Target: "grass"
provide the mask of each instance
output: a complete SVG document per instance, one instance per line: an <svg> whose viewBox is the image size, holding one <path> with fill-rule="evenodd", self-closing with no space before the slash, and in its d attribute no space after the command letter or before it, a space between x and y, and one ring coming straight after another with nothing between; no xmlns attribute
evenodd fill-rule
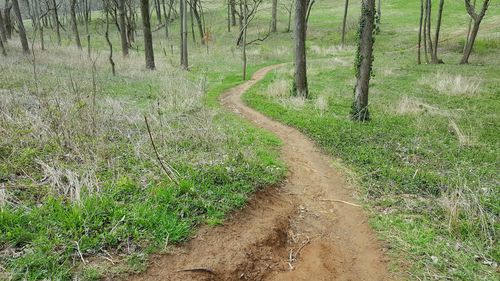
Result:
<svg viewBox="0 0 500 281"><path fill-rule="evenodd" d="M355 174L355 179L362 187L360 197L373 212L372 224L384 240L388 241L397 268L410 280L498 280L497 264L500 259L498 241L500 207L497 168L499 156L498 144L499 118L497 113L499 108L498 49L481 47L498 45L500 38L494 27L500 18L491 11L478 36L479 48L471 57L471 65L463 66L457 65L461 56L461 49L458 37L465 32L456 26L466 27L467 18L460 3L449 3L446 8L440 53L447 65L416 65L415 41L418 30L418 4L394 0L384 2L381 33L376 36L374 74L371 85L370 108L374 119L367 123L354 123L349 118L354 83L352 61L354 51L350 48L343 50L337 48L339 34L330 34L330 25L339 26L341 18L330 20L331 14L341 15L341 4L332 8L331 4L319 3L311 18L309 52L311 56L308 69L311 99L298 101L289 94L288 86L291 82L293 71L290 66L276 70L244 96L245 101L251 106L275 119L300 129ZM326 55L321 61L313 58Z"/></svg>

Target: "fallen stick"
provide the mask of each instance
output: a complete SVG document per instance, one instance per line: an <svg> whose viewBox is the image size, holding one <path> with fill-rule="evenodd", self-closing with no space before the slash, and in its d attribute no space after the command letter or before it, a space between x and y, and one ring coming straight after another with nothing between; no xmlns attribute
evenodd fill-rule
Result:
<svg viewBox="0 0 500 281"><path fill-rule="evenodd" d="M356 204L341 200L335 199L318 199L321 201L329 201L342 203L356 207L363 207L360 205Z"/></svg>
<svg viewBox="0 0 500 281"><path fill-rule="evenodd" d="M216 273L211 269L209 268L199 267L197 268L189 268L177 270L174 272L180 272L193 271L206 272L216 275Z"/></svg>

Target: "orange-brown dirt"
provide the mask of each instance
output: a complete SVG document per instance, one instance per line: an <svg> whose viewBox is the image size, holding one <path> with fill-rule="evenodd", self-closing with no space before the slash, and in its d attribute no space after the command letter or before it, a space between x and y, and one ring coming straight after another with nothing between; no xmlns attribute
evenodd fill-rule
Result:
<svg viewBox="0 0 500 281"><path fill-rule="evenodd" d="M367 217L359 206L348 204L353 202L353 191L338 172L331 166L332 160L318 149L310 140L297 130L270 119L243 104L240 98L245 91L279 65L264 68L256 72L251 80L229 90L221 96L221 102L226 108L230 109L259 126L274 133L283 140L282 157L289 168L289 175L282 186L257 192L243 210L235 213L223 225L215 227L202 227L194 238L183 245L176 247L171 253L153 258L147 271L141 274L130 276L130 280L291 280L330 281L334 280L349 281L370 281L393 280L387 269L387 263L380 243L367 222Z"/></svg>

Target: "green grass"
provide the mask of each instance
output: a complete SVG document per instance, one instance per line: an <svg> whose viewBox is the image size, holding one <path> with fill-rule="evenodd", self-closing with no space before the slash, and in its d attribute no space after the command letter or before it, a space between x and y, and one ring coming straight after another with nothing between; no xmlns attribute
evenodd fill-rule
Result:
<svg viewBox="0 0 500 281"><path fill-rule="evenodd" d="M366 123L352 122L349 118L354 83L353 50L341 51L331 50L325 60L310 60L308 75L311 97L308 101L299 101L289 96L288 88L275 86L291 83L291 67L275 71L244 95L244 100L251 106L275 119L300 129L355 174L355 178L362 187L360 195L373 212L372 224L388 242L397 267L413 280L498 280L496 269L488 264L500 261L498 239L500 208L497 165L499 157L498 142L499 120L497 112L500 107L498 67L499 48L491 48L500 42L498 30L494 28L500 17L491 10L480 31L477 48L471 58L471 65L457 66L461 55L460 41L457 37L457 26L466 27L467 18L460 3L447 3L444 18L440 53L447 65L416 65L415 41L418 30L418 3L395 1L384 1L381 33L376 36L374 72L370 90L370 108L373 120ZM311 18L309 53L313 58L338 42L338 33L328 34L328 22L332 11L329 4L319 3ZM462 76L463 86L478 83L478 90L464 93L453 93L458 76ZM441 88L438 79L449 80ZM333 9L338 16L341 6Z"/></svg>

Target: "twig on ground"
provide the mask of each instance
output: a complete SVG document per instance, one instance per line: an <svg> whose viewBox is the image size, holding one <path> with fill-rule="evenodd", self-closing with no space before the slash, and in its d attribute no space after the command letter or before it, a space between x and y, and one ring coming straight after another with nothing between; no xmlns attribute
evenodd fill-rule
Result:
<svg viewBox="0 0 500 281"><path fill-rule="evenodd" d="M189 268L177 270L174 272L184 272L188 271L201 272L207 272L216 275L215 271L213 269L202 267L198 267L194 268Z"/></svg>
<svg viewBox="0 0 500 281"><path fill-rule="evenodd" d="M363 207L360 205L356 204L341 200L333 199L318 199L321 201L329 201L342 203L356 207Z"/></svg>

